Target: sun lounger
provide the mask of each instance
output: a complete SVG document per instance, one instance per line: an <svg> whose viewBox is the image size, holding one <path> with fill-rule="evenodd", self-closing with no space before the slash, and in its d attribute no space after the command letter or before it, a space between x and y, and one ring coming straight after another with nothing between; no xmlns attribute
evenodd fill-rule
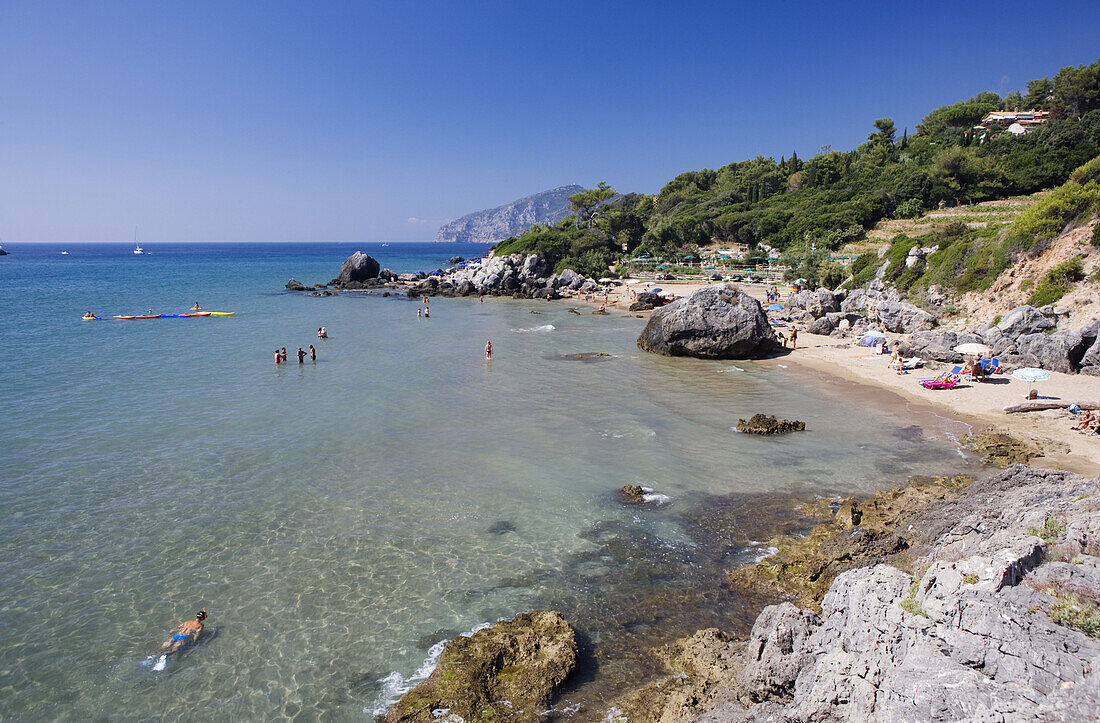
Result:
<svg viewBox="0 0 1100 723"><path fill-rule="evenodd" d="M924 388L932 390L945 390L954 388L960 381L958 376L950 373L937 378L931 379L921 380L921 384Z"/></svg>

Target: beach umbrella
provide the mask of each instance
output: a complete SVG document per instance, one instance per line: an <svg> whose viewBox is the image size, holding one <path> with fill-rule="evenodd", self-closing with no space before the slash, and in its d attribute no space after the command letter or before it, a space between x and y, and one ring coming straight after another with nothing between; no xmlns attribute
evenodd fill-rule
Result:
<svg viewBox="0 0 1100 723"><path fill-rule="evenodd" d="M1021 368L1012 372L1011 376L1019 380L1033 383L1046 380L1050 378L1050 372L1037 368Z"/></svg>
<svg viewBox="0 0 1100 723"><path fill-rule="evenodd" d="M1050 372L1037 368L1021 368L1012 372L1011 376L1022 381L1033 382L1043 381L1050 378Z"/></svg>
<svg viewBox="0 0 1100 723"><path fill-rule="evenodd" d="M780 311L784 309L782 305L774 303L767 307L767 311Z"/></svg>
<svg viewBox="0 0 1100 723"><path fill-rule="evenodd" d="M603 277L605 278L601 278L597 281L600 283L607 283L612 281L613 280L607 277Z"/></svg>
<svg viewBox="0 0 1100 723"><path fill-rule="evenodd" d="M955 346L952 350L965 355L983 356L991 353L992 349L987 345L979 343L966 343Z"/></svg>
<svg viewBox="0 0 1100 723"><path fill-rule="evenodd" d="M863 335L864 337L868 337L885 338L886 335L883 332L875 330L867 330Z"/></svg>

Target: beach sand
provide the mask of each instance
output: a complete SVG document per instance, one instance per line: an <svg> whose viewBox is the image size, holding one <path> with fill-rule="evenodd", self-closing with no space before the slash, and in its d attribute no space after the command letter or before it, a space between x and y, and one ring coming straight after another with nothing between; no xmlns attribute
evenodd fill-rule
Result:
<svg viewBox="0 0 1100 723"><path fill-rule="evenodd" d="M900 376L889 365L890 355L872 354L871 348L855 346L851 340L808 334L800 329L797 349L784 356L762 362L801 366L842 378L855 383L893 392L901 397L941 410L947 415L971 425L976 433L991 425L1041 449L1045 455L1032 460L1033 466L1065 469L1090 477L1100 474L1100 436L1088 435L1069 429L1077 420L1065 409L1012 413L1003 412L1005 407L1024 402L1029 389L1037 388L1040 399L1079 404L1100 404L1100 377L1052 372L1049 380L1033 384L1013 379L1007 372L982 383L963 382L951 390L927 390L920 385L919 379L934 377L951 366L935 362ZM696 281L649 281L649 288L656 286L681 298L709 284ZM632 279L630 286L616 287L622 300L617 304L607 306L609 311L626 311L630 301L624 297L625 289L644 290L646 280ZM735 284L739 289L763 302L766 286L759 284ZM786 286L780 286L781 293L786 294ZM602 303L602 294L594 305Z"/></svg>

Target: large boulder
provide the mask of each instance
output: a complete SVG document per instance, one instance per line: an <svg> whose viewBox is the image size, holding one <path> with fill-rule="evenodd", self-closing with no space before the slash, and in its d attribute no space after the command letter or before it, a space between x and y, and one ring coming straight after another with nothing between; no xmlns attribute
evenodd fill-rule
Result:
<svg viewBox="0 0 1100 723"><path fill-rule="evenodd" d="M1051 334L1041 333L1026 334L1016 339L1013 353L1006 355L1009 363L1024 366L1033 366L1048 370L1074 374L1087 348L1079 331L1065 331Z"/></svg>
<svg viewBox="0 0 1100 723"><path fill-rule="evenodd" d="M653 312L637 343L644 350L670 356L687 356L716 359L742 359L763 357L777 348L778 342L760 302L727 284L704 287Z"/></svg>
<svg viewBox="0 0 1100 723"><path fill-rule="evenodd" d="M1096 376L1100 376L1100 318L1080 330L1086 349L1080 361L1080 373Z"/></svg>
<svg viewBox="0 0 1100 723"><path fill-rule="evenodd" d="M835 330L835 325L829 316L822 316L809 325L806 330L809 334L826 335L830 334Z"/></svg>
<svg viewBox="0 0 1100 723"><path fill-rule="evenodd" d="M574 632L559 613L546 609L521 614L469 636L461 636L448 642L441 653L438 664L429 677L407 693L386 712L385 723L411 722L427 723L439 720L439 711L449 712L447 720L482 720L537 721L554 688L562 682L575 665L577 650Z"/></svg>
<svg viewBox="0 0 1100 723"><path fill-rule="evenodd" d="M987 331L986 337L992 339L1002 336L1013 340L1022 335L1038 333L1054 327L1056 325L1037 309L1028 305L1023 305L1013 309L1004 315L997 324Z"/></svg>
<svg viewBox="0 0 1100 723"><path fill-rule="evenodd" d="M292 278L285 284L285 288L289 290L300 291L305 291L309 289L306 286L300 282Z"/></svg>
<svg viewBox="0 0 1100 723"><path fill-rule="evenodd" d="M875 311L878 319L886 331L897 333L910 333L929 330L934 326L934 317L929 313L912 304L905 302L882 300L875 305Z"/></svg>
<svg viewBox="0 0 1100 723"><path fill-rule="evenodd" d="M334 283L341 285L345 285L351 282L361 283L379 277L380 264L372 257L362 252L357 251L345 260Z"/></svg>

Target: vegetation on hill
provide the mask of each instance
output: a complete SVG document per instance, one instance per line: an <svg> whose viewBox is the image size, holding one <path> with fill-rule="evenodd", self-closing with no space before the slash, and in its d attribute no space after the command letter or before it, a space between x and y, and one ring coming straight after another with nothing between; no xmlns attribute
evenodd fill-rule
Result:
<svg viewBox="0 0 1100 723"><path fill-rule="evenodd" d="M777 160L760 156L718 168L684 172L667 183L657 195L628 194L599 205L614 190L603 184L584 198L577 217L550 226L539 225L496 246L497 253L538 252L557 266L601 276L609 265L626 256L680 257L706 245L739 242L756 248L765 243L797 261L803 276L817 275L827 284L842 271L823 265L825 253L857 238L882 219L915 217L940 204L954 205L1032 193L1064 183L1076 167L1083 176L1060 195L1059 208L1026 213L1040 228L1019 228L1018 248L1003 244L993 235L955 229L940 234L948 247L965 237L977 256L961 254L952 266L961 266L968 286L986 284L991 269L1028 244L1020 239L1045 233L1090 196L1087 189L1100 171L1100 162L1085 163L1100 155L1100 60L1086 66L1063 68L1056 76L1028 82L1026 95L1015 91L1002 97L990 91L931 111L912 132L898 132L891 118L876 119L866 142L848 152L827 148L805 161L796 154ZM985 132L973 128L990 110L1047 109L1051 120L1020 137L996 126ZM921 275L891 263L891 272L911 283ZM855 273L862 277L878 267L866 258Z"/></svg>

